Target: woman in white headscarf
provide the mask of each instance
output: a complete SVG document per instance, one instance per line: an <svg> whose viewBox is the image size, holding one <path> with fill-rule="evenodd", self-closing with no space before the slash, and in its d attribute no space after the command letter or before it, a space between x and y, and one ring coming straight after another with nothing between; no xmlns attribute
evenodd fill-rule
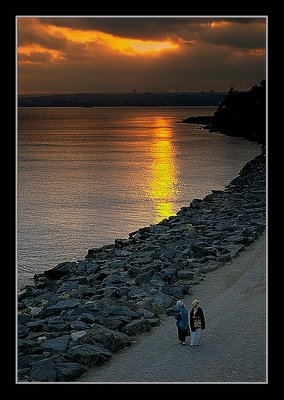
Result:
<svg viewBox="0 0 284 400"><path fill-rule="evenodd" d="M184 345L186 344L186 338L189 334L189 327L188 312L187 308L184 303L180 300L178 300L176 304L176 307L174 312L174 316L176 320L176 324L179 342Z"/></svg>
<svg viewBox="0 0 284 400"><path fill-rule="evenodd" d="M199 345L203 332L205 328L205 318L204 313L201 307L200 308L200 303L197 299L192 302L192 308L190 312L190 320L191 338L190 345L192 346Z"/></svg>

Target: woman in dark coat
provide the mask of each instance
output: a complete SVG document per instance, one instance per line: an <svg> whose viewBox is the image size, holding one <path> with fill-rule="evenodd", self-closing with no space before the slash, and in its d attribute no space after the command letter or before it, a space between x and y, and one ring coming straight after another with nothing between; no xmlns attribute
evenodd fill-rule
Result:
<svg viewBox="0 0 284 400"><path fill-rule="evenodd" d="M204 313L202 309L199 304L200 304L199 300L194 300L192 303L192 308L190 312L190 320L191 338L190 345L192 346L199 345L203 332L205 328L205 318Z"/></svg>
<svg viewBox="0 0 284 400"><path fill-rule="evenodd" d="M178 340L179 340L181 344L185 345L186 340L186 336L190 335L189 334L189 327L188 312L187 308L181 300L177 300L176 307L174 312L174 316L176 320L176 324L178 336Z"/></svg>

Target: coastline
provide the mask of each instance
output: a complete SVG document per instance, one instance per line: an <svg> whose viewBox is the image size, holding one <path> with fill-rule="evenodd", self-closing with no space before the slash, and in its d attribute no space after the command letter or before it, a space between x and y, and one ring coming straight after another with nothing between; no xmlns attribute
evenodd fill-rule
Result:
<svg viewBox="0 0 284 400"><path fill-rule="evenodd" d="M173 305L178 298L190 295L194 286L204 280L207 272L213 271L230 262L259 237L265 229L265 155L261 154L244 165L237 177L230 182L223 190L213 191L203 199L194 199L188 207L184 207L174 216L129 234L129 239L117 239L113 245L107 245L97 249L89 249L84 261L63 263L35 277L36 286L27 286L19 292L18 301L19 310L18 323L18 355L19 373L18 380L22 382L43 381L71 381L77 379L88 368L104 363L120 350L131 345L137 336L152 329L160 323L161 316L171 314Z"/></svg>

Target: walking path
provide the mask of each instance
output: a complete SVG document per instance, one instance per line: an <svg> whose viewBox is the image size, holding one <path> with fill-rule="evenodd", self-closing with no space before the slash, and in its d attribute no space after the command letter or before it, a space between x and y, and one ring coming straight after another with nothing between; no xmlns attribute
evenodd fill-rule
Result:
<svg viewBox="0 0 284 400"><path fill-rule="evenodd" d="M227 383L232 382L267 383L267 309L266 264L266 238L265 233L236 258L219 269L209 273L203 282L193 288L193 294L183 299L190 309L192 299L198 298L205 313L207 325L200 346L193 347L181 345L177 340L175 325L174 317L164 317L160 325L148 333L141 335L133 346L116 354L110 362L87 372L80 377L76 382L95 383L199 383Z"/></svg>

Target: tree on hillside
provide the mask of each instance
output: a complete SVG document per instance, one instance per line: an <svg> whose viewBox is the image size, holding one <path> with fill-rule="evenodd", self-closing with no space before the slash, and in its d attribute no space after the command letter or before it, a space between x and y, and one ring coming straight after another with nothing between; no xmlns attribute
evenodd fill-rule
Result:
<svg viewBox="0 0 284 400"><path fill-rule="evenodd" d="M230 136L244 137L250 140L256 141L265 146L266 132L266 89L265 80L262 80L259 85L252 86L249 91L238 91L235 87L230 87L228 93L217 109L213 116L210 130L220 132Z"/></svg>

